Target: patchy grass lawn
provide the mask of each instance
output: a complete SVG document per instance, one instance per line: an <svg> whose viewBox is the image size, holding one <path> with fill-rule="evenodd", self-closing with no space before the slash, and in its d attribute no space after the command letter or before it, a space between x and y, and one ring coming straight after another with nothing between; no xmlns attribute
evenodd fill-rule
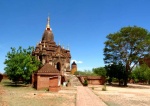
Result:
<svg viewBox="0 0 150 106"><path fill-rule="evenodd" d="M58 92L55 93L42 90L38 91L33 88L29 86L25 86L21 84L20 84L17 86L12 85L10 81L11 80L2 80L2 82L0 84L0 106L61 106L75 106L76 96L76 88L63 88Z"/></svg>

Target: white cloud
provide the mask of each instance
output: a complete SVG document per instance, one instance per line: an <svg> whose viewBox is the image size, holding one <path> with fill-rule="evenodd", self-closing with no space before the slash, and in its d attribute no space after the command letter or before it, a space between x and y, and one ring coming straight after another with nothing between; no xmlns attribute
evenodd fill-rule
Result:
<svg viewBox="0 0 150 106"><path fill-rule="evenodd" d="M75 63L80 64L84 63L81 61L73 60L71 60L71 64L72 63L75 61Z"/></svg>

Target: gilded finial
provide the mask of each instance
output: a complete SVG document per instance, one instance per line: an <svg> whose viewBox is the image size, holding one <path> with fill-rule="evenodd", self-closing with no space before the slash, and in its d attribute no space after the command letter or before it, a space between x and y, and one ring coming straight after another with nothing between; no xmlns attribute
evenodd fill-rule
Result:
<svg viewBox="0 0 150 106"><path fill-rule="evenodd" d="M67 50L69 50L69 44L67 47Z"/></svg>
<svg viewBox="0 0 150 106"><path fill-rule="evenodd" d="M47 21L46 30L50 30L50 17L48 15Z"/></svg>
<svg viewBox="0 0 150 106"><path fill-rule="evenodd" d="M58 42L59 47L60 46L60 42Z"/></svg>

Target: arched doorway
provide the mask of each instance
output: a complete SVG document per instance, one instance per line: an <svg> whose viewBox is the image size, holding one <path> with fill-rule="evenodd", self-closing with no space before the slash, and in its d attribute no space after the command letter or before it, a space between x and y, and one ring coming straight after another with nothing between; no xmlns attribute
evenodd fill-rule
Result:
<svg viewBox="0 0 150 106"><path fill-rule="evenodd" d="M60 72L61 70L61 65L59 61L57 64L57 68Z"/></svg>

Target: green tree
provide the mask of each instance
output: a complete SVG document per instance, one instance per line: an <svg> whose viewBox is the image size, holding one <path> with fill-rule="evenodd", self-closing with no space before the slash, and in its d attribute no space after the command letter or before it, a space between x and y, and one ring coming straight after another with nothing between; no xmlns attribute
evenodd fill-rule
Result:
<svg viewBox="0 0 150 106"><path fill-rule="evenodd" d="M150 83L150 68L148 67L144 73L144 75L146 79L148 82L149 85Z"/></svg>
<svg viewBox="0 0 150 106"><path fill-rule="evenodd" d="M139 61L139 59L144 57L145 55L149 54L150 48L150 33L146 30L143 28L134 26L132 27L128 26L130 27L124 27L120 29L121 30L117 32L112 34L107 35L107 41L103 44L105 44L104 53L104 60L105 64L116 63L117 63L121 62L126 68L126 77L124 81L124 86L127 86L128 74L128 73L132 71L132 70L136 65Z"/></svg>
<svg viewBox="0 0 150 106"><path fill-rule="evenodd" d="M38 69L40 65L40 62L33 56L31 54L33 50L33 47L29 47L28 49L22 49L22 47L19 47L17 51L15 48L11 48L11 51L8 52L6 56L6 58L4 64L7 66L4 69L8 77L12 80L17 83L17 81L20 81L18 80L23 79L24 82L29 83L31 75L32 75L32 73Z"/></svg>
<svg viewBox="0 0 150 106"><path fill-rule="evenodd" d="M114 63L112 64L106 65L105 68L107 72L107 74L106 74L109 78L109 83L111 83L112 79L113 78L117 78L119 81L119 85L121 85L121 80L125 80L125 66L123 64L119 63L119 64Z"/></svg>
<svg viewBox="0 0 150 106"><path fill-rule="evenodd" d="M94 68L92 69L93 73L94 73L100 76L104 76L105 77L106 76L106 72L105 67L97 67L99 68Z"/></svg>
<svg viewBox="0 0 150 106"><path fill-rule="evenodd" d="M132 71L132 75L134 79L134 80L139 81L148 81L149 85L150 83L150 68L145 64L140 65L142 66L138 66Z"/></svg>
<svg viewBox="0 0 150 106"><path fill-rule="evenodd" d="M136 82L139 81L145 80L145 76L144 75L146 68L142 66L138 66L134 68L132 72L132 75Z"/></svg>

